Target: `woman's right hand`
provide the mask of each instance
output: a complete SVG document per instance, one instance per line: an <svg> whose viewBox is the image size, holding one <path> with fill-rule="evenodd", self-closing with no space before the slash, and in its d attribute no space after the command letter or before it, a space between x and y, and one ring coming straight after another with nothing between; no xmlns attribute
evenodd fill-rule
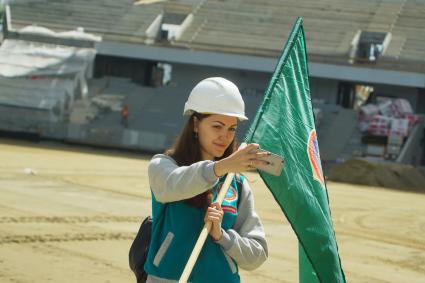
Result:
<svg viewBox="0 0 425 283"><path fill-rule="evenodd" d="M254 152L259 149L259 144L252 143L240 148L229 156L225 158L215 162L214 169L216 176L222 176L231 172L241 172L254 169L261 165L267 165L267 161L259 160L259 158L269 155L267 152Z"/></svg>

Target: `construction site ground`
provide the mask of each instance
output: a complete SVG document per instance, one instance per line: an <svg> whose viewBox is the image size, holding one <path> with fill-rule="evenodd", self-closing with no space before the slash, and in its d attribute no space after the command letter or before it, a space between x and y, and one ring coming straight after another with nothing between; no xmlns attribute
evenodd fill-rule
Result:
<svg viewBox="0 0 425 283"><path fill-rule="evenodd" d="M151 156L130 152L122 152L49 142L36 143L27 141L0 138L0 282L8 283L39 282L136 282L128 266L128 249L143 217L149 214L151 209L151 200L147 174L147 165ZM356 283L425 282L425 194L372 187L329 182L328 190L333 219L342 262L348 282ZM269 259L259 268L253 271L241 271L242 282L253 283L298 282L298 246L296 237L272 196L256 173L246 173L254 192L256 209L264 224L269 245Z"/></svg>

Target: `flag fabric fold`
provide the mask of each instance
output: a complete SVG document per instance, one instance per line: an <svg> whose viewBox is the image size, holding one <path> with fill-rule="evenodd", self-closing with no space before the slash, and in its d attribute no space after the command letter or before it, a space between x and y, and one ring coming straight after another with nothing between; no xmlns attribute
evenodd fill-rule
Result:
<svg viewBox="0 0 425 283"><path fill-rule="evenodd" d="M298 18L280 57L274 73L265 93L264 98L248 131L245 142L250 143L259 143L262 148L285 157L285 163L282 174L278 177L259 171L260 175L278 203L297 236L300 244L300 282L319 282L323 283L346 282L340 259L330 211L326 186L323 174L310 94L307 58L302 19Z"/></svg>

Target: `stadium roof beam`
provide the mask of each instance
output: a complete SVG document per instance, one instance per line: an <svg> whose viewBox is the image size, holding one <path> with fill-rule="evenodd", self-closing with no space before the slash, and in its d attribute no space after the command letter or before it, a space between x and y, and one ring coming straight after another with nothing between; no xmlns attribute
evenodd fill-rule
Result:
<svg viewBox="0 0 425 283"><path fill-rule="evenodd" d="M278 58L263 57L248 55L240 55L227 53L206 51L197 51L185 49L149 46L144 46L133 44L105 42L97 42L95 44L98 54L150 60L173 63L188 64L246 70L264 72L273 72ZM342 80L360 82L403 86L412 87L425 88L425 74L412 72L387 70L372 68L366 65L365 67L356 67L347 65L343 65L309 62L309 69L311 77Z"/></svg>

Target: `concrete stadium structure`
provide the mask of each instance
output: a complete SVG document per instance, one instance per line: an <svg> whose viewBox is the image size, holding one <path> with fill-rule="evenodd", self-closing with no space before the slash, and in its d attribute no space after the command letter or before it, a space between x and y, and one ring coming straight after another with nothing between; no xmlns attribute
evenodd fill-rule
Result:
<svg viewBox="0 0 425 283"><path fill-rule="evenodd" d="M249 117L253 116L295 19L298 15L303 17L308 49L311 91L314 100L320 101L325 112L322 125L318 128L323 160L334 161L341 157L349 158L352 152L362 147L356 130L355 93L356 86L373 86L373 97L403 97L412 104L416 113L425 113L425 1L412 0L394 1L373 0L369 1L329 0L325 1L261 0L199 0L153 1L73 0L65 1L28 0L11 2L5 16L4 37L8 40L28 41L95 49L96 53L94 64L94 79L89 82L89 98L101 94L119 96L122 104L129 104L129 125L125 128L121 125L119 110L100 113L98 118L76 123L67 120L59 126L51 126L45 135L78 141L159 151L170 145L184 120L181 111L188 92L195 83L208 76L221 76L231 79L240 87L246 101ZM79 30L98 36L101 40L65 38L21 31L31 25L35 25L59 32ZM417 153L423 131L420 126L406 163L420 164L421 154ZM242 138L246 124L241 127Z"/></svg>

